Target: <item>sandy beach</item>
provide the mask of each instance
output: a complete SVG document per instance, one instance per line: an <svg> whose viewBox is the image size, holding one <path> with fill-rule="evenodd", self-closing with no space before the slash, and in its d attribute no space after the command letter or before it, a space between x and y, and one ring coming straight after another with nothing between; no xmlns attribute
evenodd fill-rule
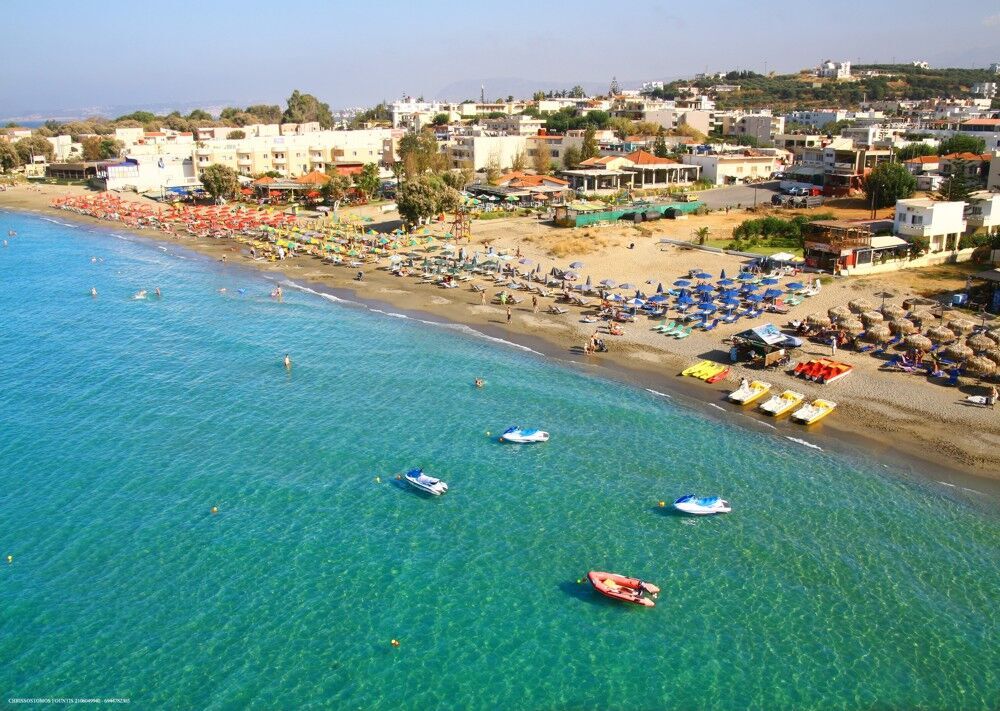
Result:
<svg viewBox="0 0 1000 711"><path fill-rule="evenodd" d="M823 278L823 290L785 316L770 314L676 340L650 330L654 322L642 317L634 324L625 324L623 336L603 335L610 352L585 356L582 348L599 324L581 322L581 316L594 310L570 306L562 316L544 312L553 300L539 297L539 313L534 313L529 293L514 308L508 325L505 307L482 300L471 284L485 285L491 297L498 289L480 277L451 290L367 266L363 283L352 280L356 270L303 256L276 262L257 262L241 256L240 245L225 240L175 236L147 229L131 231L162 241L171 241L233 265L253 267L283 275L293 282L348 293L359 300L420 314L432 319L465 324L488 335L523 344L596 373L623 378L655 391L677 393L721 407L719 416L742 412L723 399L745 377L767 379L778 392L786 388L837 401L838 409L822 423L806 428L783 419L776 422L747 407L742 413L749 419L775 426L781 436L800 438L823 447L901 463L924 462L920 470L942 480L970 475L1000 480L1000 427L995 410L965 405L965 395L981 393L978 383L964 378L959 388L943 386L943 380L879 369L883 360L847 349L838 350L837 358L855 367L850 376L830 385L813 384L779 370L763 372L737 365L726 380L712 385L679 376L680 371L701 359L727 361L728 346L722 341L740 330L771 321L782 328L789 321L861 298L880 304L875 294L884 291L894 294L892 301L960 288L972 267L945 267L893 273L872 278ZM718 276L721 270L735 275L744 259L661 243L662 238L689 240L693 230L706 224L717 239L751 215L735 210L684 220L566 230L540 225L531 217L472 222L472 245L519 253L547 271L552 266L564 268L576 260L586 265L577 270L584 277L629 281L647 294L698 267ZM53 198L90 192L76 186L19 186L0 193L0 207L58 215L59 219L114 225L50 207ZM830 347L806 341L792 361L830 356ZM848 205L837 216L869 216L865 209ZM368 214L381 221L396 218L367 207ZM446 223L430 229L439 234L449 230Z"/></svg>

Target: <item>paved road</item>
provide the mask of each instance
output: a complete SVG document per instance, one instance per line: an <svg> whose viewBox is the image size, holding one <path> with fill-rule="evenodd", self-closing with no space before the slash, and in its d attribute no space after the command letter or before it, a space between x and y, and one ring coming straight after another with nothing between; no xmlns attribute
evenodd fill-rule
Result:
<svg viewBox="0 0 1000 711"><path fill-rule="evenodd" d="M770 204L772 196L778 192L779 181L772 181L764 183L758 183L754 185L740 185L723 187L697 192L698 199L704 202L711 209L740 206L745 207L754 205L755 191L757 204Z"/></svg>

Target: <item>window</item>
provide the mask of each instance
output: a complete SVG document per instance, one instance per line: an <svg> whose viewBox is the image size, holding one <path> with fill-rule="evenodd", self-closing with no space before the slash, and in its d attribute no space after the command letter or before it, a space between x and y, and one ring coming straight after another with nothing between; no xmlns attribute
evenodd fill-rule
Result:
<svg viewBox="0 0 1000 711"><path fill-rule="evenodd" d="M911 224L916 225L923 225L923 215L911 215Z"/></svg>

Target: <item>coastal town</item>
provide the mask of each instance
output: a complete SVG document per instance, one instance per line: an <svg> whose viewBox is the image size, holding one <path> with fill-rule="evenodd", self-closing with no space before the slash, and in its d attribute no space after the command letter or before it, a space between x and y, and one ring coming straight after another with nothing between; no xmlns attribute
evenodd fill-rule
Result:
<svg viewBox="0 0 1000 711"><path fill-rule="evenodd" d="M997 472L1000 431L992 414L1000 361L1000 179L1000 64L982 68L958 97L886 98L886 89L930 71L921 61L898 67L852 67L850 62L825 61L793 78L811 90L842 91L861 100L843 106L816 108L720 108L748 89L739 83L767 79L744 71L699 75L686 82L649 82L630 90L613 81L605 95L587 95L579 88L504 99L450 103L410 97L337 118L318 98L295 91L283 112L277 105L159 117L147 114L28 128L10 126L0 133L9 190L0 201L21 201L170 235L233 259L489 330L546 340L571 359L657 375L700 374L726 394L739 383L764 383L772 399L787 396L807 414L813 401L831 402L843 412L826 422L865 435L889 427L905 441L980 473ZM945 428L924 427L922 413L948 411ZM718 365L709 378L699 364ZM823 377L828 366L842 377Z"/></svg>
<svg viewBox="0 0 1000 711"><path fill-rule="evenodd" d="M950 8L895 0L823 8L736 3L623 9L593 0L568 5L210 1L148 10L120 0L94 6L43 1L7 7L0 95L0 576L5 602L0 689L12 707L129 704L144 708L512 709L1000 709L997 592L1000 574L1000 10L992 0Z"/></svg>

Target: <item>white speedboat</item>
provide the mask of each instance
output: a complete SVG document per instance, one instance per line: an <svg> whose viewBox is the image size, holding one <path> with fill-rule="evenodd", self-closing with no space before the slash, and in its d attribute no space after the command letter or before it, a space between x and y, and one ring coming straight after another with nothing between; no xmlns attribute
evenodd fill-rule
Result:
<svg viewBox="0 0 1000 711"><path fill-rule="evenodd" d="M516 426L512 426L503 432L500 437L500 441L514 443L530 443L545 442L549 440L549 433L536 429L527 429Z"/></svg>
<svg viewBox="0 0 1000 711"><path fill-rule="evenodd" d="M431 494L437 496L441 495L448 491L448 485L444 482L436 478L425 475L421 469L412 469L404 475L406 481L413 487Z"/></svg>
<svg viewBox="0 0 1000 711"><path fill-rule="evenodd" d="M676 509L689 514L700 515L707 515L721 513L728 513L732 510L728 501L724 500L717 496L709 497L698 497L693 494L687 494L674 501L673 506Z"/></svg>

